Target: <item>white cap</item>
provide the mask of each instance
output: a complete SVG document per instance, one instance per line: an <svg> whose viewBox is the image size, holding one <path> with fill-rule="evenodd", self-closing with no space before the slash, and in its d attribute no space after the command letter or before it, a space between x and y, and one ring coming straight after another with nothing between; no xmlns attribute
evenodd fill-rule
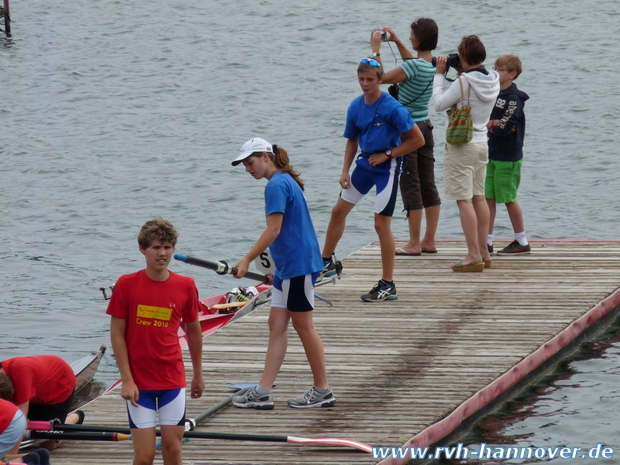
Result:
<svg viewBox="0 0 620 465"><path fill-rule="evenodd" d="M232 163L233 167L237 165L254 153L263 153L261 152L273 153L272 145L265 140L261 138L253 138L245 143L240 150L239 154Z"/></svg>

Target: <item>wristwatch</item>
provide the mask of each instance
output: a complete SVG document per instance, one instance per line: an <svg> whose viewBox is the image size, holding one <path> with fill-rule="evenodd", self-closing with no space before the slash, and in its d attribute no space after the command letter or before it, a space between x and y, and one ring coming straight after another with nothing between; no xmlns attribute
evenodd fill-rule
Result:
<svg viewBox="0 0 620 465"><path fill-rule="evenodd" d="M393 158L392 155L392 151L393 150L389 149L385 151L386 156L387 154L388 160Z"/></svg>
<svg viewBox="0 0 620 465"><path fill-rule="evenodd" d="M371 56L374 58L375 57L380 57L380 53L374 52L373 52Z"/></svg>

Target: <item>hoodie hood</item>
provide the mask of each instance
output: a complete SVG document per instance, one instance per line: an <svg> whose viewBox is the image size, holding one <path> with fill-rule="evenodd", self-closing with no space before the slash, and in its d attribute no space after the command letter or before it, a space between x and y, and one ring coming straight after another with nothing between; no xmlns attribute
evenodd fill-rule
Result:
<svg viewBox="0 0 620 465"><path fill-rule="evenodd" d="M472 89L481 101L486 103L490 102L494 103L500 90L499 75L496 71L490 70L487 75L479 71L473 71L461 74L461 77L465 79L470 85Z"/></svg>
<svg viewBox="0 0 620 465"><path fill-rule="evenodd" d="M499 95L503 97L504 96L513 95L521 99L521 102L524 103L530 98L528 94L518 89L517 85L513 82L509 87L503 90L501 90Z"/></svg>

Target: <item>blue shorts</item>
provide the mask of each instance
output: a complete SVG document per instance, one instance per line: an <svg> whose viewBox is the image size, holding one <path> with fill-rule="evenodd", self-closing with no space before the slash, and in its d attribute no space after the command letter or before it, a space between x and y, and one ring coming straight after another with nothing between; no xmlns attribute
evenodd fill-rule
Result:
<svg viewBox="0 0 620 465"><path fill-rule="evenodd" d="M362 168L356 167L351 176L351 187L348 189L343 189L340 194L342 199L355 205L368 193L373 186L376 186L376 195L374 213L392 218L398 195L398 189L400 173L398 170L393 170L389 173L373 173Z"/></svg>
<svg viewBox="0 0 620 465"><path fill-rule="evenodd" d="M176 426L185 424L185 410L186 403L185 396L186 388L166 390L140 390L139 393L138 407L134 407L130 401L126 401L130 427L140 429L157 427L157 415L159 415L159 425L174 425Z"/></svg>
<svg viewBox="0 0 620 465"><path fill-rule="evenodd" d="M314 273L283 280L276 276L274 280L271 299L271 307L284 308L292 312L305 312L314 310L314 285L320 273Z"/></svg>
<svg viewBox="0 0 620 465"><path fill-rule="evenodd" d="M18 409L9 425L0 435L0 459L4 457L15 445L19 441L20 441L27 427L27 420L22 411Z"/></svg>

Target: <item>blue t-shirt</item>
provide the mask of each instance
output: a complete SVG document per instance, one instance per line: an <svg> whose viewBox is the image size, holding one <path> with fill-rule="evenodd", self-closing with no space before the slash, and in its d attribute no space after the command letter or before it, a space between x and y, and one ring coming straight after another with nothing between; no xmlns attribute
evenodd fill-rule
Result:
<svg viewBox="0 0 620 465"><path fill-rule="evenodd" d="M401 134L410 130L415 124L409 111L395 99L388 94L383 92L380 98L371 105L364 104L364 95L360 96L353 101L348 108L344 136L349 139L357 137L361 153L356 160L356 165L371 172L389 173L391 159L373 168L368 162L368 158L371 154L385 151L401 145Z"/></svg>
<svg viewBox="0 0 620 465"><path fill-rule="evenodd" d="M282 279L288 279L320 271L323 267L319 244L303 192L294 179L288 174L275 171L265 188L265 212L267 216L274 213L284 213L280 234L269 247L276 267L276 276Z"/></svg>

